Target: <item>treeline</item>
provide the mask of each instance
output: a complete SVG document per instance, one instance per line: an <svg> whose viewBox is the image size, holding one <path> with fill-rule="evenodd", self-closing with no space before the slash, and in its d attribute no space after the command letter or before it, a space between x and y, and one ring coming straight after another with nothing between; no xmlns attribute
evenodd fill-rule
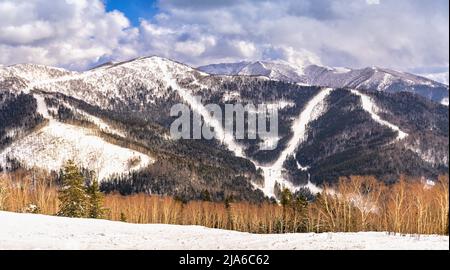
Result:
<svg viewBox="0 0 450 270"><path fill-rule="evenodd" d="M234 200L230 195L221 202L212 202L208 190L201 191L201 200L185 202L176 197L156 196L141 194L126 196L118 194L97 194L104 199L97 200L103 218L134 223L152 223L198 225L214 228L235 230L255 233L336 232L379 231L407 234L448 234L449 222L449 181L447 176L442 176L435 182L424 182L417 179L409 179L402 177L394 184L387 185L373 177L367 176L353 176L340 179L338 183L332 186L325 186L322 193L312 198L292 194L287 190L282 190L279 202L265 202L257 204ZM64 189L49 180L55 177L42 172L20 170L9 174L3 174L0 178L0 210L38 213L52 215L59 214L66 204L61 193ZM89 211L80 216L89 217ZM85 184L82 190L86 190L90 185Z"/></svg>

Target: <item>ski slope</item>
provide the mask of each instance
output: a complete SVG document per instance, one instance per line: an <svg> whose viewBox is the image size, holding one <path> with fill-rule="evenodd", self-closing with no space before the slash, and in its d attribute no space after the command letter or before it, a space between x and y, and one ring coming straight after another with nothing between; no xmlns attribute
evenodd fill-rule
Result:
<svg viewBox="0 0 450 270"><path fill-rule="evenodd" d="M277 182L283 187L293 190L299 189L301 187L296 187L290 182L284 179L282 173L283 169L283 165L287 158L294 155L299 144L306 139L307 126L321 115L325 110L325 98L334 90L331 88L324 88L315 96L310 100L300 114L294 121L292 127L293 136L288 143L286 148L282 152L278 158L273 164L267 165L263 165L251 159L255 166L262 169L264 178L264 187L259 187L268 197L275 197L274 187ZM245 154L244 147L234 140L233 134L228 133L223 127L221 122L214 118L200 101L195 99L193 95L188 91L179 86L176 81L165 68L165 66L161 65L164 76L164 81L182 97L182 98L194 111L202 116L206 124L214 128L220 141L231 151L238 157L248 158ZM321 190L317 187L309 182L307 187L315 191ZM279 106L287 106L291 105L283 101ZM274 103L269 105L275 107ZM278 138L273 139L278 141Z"/></svg>
<svg viewBox="0 0 450 270"><path fill-rule="evenodd" d="M324 103L325 98L330 94L333 89L331 88L326 88L322 90L308 102L300 114L291 127L293 134L292 138L288 142L286 148L281 153L277 160L272 164L268 166L260 166L264 173L265 182L264 193L270 196L274 196L274 186L276 182L280 183L281 185L295 191L295 187L288 181L284 180L282 175L283 165L287 158L295 154L296 151L299 144L306 139L307 126L321 115L324 111L325 104ZM312 185L312 182L307 184Z"/></svg>
<svg viewBox="0 0 450 270"><path fill-rule="evenodd" d="M413 236L389 235L383 232L334 233L270 234L253 234L191 226L154 224L132 224L102 220L67 218L30 214L23 214L0 211L0 249L88 249L172 250L177 249L195 250L200 249L218 249L231 250L242 249L273 250L338 249L432 249L449 250L449 236Z"/></svg>
<svg viewBox="0 0 450 270"><path fill-rule="evenodd" d="M360 92L356 90L351 90L351 93L360 97L362 105L362 108L370 114L373 120L380 124L388 127L394 131L398 133L396 140L401 140L407 137L409 135L408 134L404 132L397 126L382 119L381 118L377 113L380 110L369 96Z"/></svg>
<svg viewBox="0 0 450 270"><path fill-rule="evenodd" d="M292 126L293 136L277 160L272 165L262 165L252 159L248 159L253 162L257 168L262 168L264 175L264 187L260 188L267 196L274 197L274 186L276 182L292 190L300 187L294 187L290 182L285 180L282 175L283 165L286 160L289 156L294 155L298 146L306 137L306 133L307 125L312 121L316 119L323 113L325 105L324 100L331 92L333 88L323 88L316 96L311 99L295 121ZM212 116L203 104L198 100L188 91L179 86L175 79L171 76L164 65L161 65L164 76L164 81L181 96L184 101L197 113L202 116L206 124L213 127L220 141L231 151L238 157L249 158L246 157L244 148L234 138L233 134L229 133L223 128L222 123ZM278 106L289 106L289 103L283 102ZM269 104L274 108L275 104ZM313 185L311 182L307 185Z"/></svg>
<svg viewBox="0 0 450 270"><path fill-rule="evenodd" d="M177 92L183 100L190 106L193 111L202 116L204 120L207 125L214 128L217 138L231 151L238 157L245 157L244 151L243 147L236 142L232 134L226 132L223 127L221 121L214 117L210 113L202 103L198 100L188 91L179 86L175 79L171 77L170 73L165 65L161 65L162 73L163 74L165 83Z"/></svg>

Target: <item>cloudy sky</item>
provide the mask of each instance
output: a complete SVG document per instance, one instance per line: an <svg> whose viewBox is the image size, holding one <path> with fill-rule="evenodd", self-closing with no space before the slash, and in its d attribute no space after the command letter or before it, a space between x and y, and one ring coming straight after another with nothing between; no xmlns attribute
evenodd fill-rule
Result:
<svg viewBox="0 0 450 270"><path fill-rule="evenodd" d="M82 70L109 60L123 60L144 55L160 55L196 66L209 63L264 59L281 59L297 64L315 63L325 65L354 67L379 66L420 73L431 73L449 71L449 0L424 1L420 0L229 0L162 0L158 1L140 0L0 0L0 64L7 65L26 62L58 66L78 70Z"/></svg>

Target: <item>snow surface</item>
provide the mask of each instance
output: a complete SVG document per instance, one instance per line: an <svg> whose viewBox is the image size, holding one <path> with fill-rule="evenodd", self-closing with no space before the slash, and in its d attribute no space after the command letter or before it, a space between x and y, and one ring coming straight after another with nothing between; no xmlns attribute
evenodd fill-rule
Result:
<svg viewBox="0 0 450 270"><path fill-rule="evenodd" d="M332 69L333 73L347 73L351 71L351 69L346 67L335 67Z"/></svg>
<svg viewBox="0 0 450 270"><path fill-rule="evenodd" d="M54 80L61 77L75 74L77 73L73 72L59 68L33 64L20 64L12 66L4 67L0 67L0 79L10 77L19 77L24 80L28 85L36 81L47 81Z"/></svg>
<svg viewBox="0 0 450 270"><path fill-rule="evenodd" d="M26 249L30 250L61 249L123 249L162 250L185 249L189 250L206 249L219 249L230 250L243 249L272 250L341 249L412 249L424 250L426 249L449 250L449 236L423 235L410 236L392 235L382 232L330 233L266 234L254 234L214 229L197 226L191 226L156 224L133 224L101 220L68 218L30 214L23 214L0 211L0 249Z"/></svg>
<svg viewBox="0 0 450 270"><path fill-rule="evenodd" d="M35 98L37 105L37 107L36 112L40 114L46 119L50 119L51 117L48 112L48 108L45 102L45 98L39 95L36 94L32 96Z"/></svg>
<svg viewBox="0 0 450 270"><path fill-rule="evenodd" d="M262 104L266 106L269 111L272 110L282 110L288 108L294 107L295 105L295 103L291 101L281 100L280 100L275 103L272 103Z"/></svg>

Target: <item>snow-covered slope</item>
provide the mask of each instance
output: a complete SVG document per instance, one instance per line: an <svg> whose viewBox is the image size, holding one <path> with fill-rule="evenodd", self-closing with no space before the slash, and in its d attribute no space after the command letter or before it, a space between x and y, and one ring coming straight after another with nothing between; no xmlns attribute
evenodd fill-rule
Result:
<svg viewBox="0 0 450 270"><path fill-rule="evenodd" d="M106 108L110 107L111 99L122 101L133 95L136 89L143 88L147 90L143 98L142 103L153 103L158 98L162 98L168 94L167 88L170 81L165 81L164 79L167 72L180 80L187 79L191 79L196 75L200 76L202 73L195 70L187 66L164 58L154 56L152 57L144 57L125 62L102 66L85 72L73 72L40 66L30 65L19 65L0 69L0 90L2 85L10 86L9 80L13 78L21 83L17 83L12 87L8 87L9 90L23 91L27 92L37 89L48 92L57 92L83 100L91 104Z"/></svg>
<svg viewBox="0 0 450 270"><path fill-rule="evenodd" d="M240 71L251 63L252 62L243 61L242 62L223 64L213 64L201 67L199 69L207 73L212 74L234 75L238 75Z"/></svg>
<svg viewBox="0 0 450 270"><path fill-rule="evenodd" d="M71 159L81 166L95 171L99 179L102 180L114 174L121 174L125 172L139 169L152 163L153 159L148 156L138 152L111 144L99 137L92 131L86 128L79 127L58 122L54 120L50 120L48 125L22 139L16 141L6 149L0 153L0 164L5 164L7 157L14 158L27 167L42 167L49 170L58 171L67 160Z"/></svg>
<svg viewBox="0 0 450 270"><path fill-rule="evenodd" d="M46 66L33 64L18 64L18 65L3 67L0 66L0 82L6 79L14 77L20 78L25 84L29 84L37 81L41 81L55 79L62 77L67 76L75 75L76 73L64 69Z"/></svg>
<svg viewBox="0 0 450 270"><path fill-rule="evenodd" d="M71 108L74 112L78 112L88 121L95 125L99 130L87 128L60 122L52 117L43 96L37 94L32 95L36 99L37 107L37 111L47 122L45 126L23 137L16 140L6 148L0 151L0 166L7 166L7 160L12 158L18 161L27 168L38 167L46 169L50 171L59 171L66 161L73 160L82 167L94 171L100 181L106 179L110 176L117 174L121 174L140 169L149 165L154 162L153 158L133 150L121 147L108 142L100 136L99 131L117 135L123 137L126 135L122 132L111 127L102 120L75 108Z"/></svg>
<svg viewBox="0 0 450 270"><path fill-rule="evenodd" d="M234 75L259 76L265 76L271 79L278 80L294 82L305 82L306 84L304 73L304 68L296 66L284 61L258 61L254 62L244 62L221 64L215 64L199 67L198 69L204 72L211 74Z"/></svg>
<svg viewBox="0 0 450 270"><path fill-rule="evenodd" d="M258 61L254 62L226 63L202 66L197 69L212 74L239 75L265 76L271 79L321 86L339 88L343 87L347 88L367 90L395 92L404 91L413 92L444 104L448 97L448 85L423 77L408 73L400 72L384 68L372 67L361 69L352 69L339 67L335 68L313 65L309 65L302 67L283 62L277 62Z"/></svg>
<svg viewBox="0 0 450 270"><path fill-rule="evenodd" d="M449 250L449 236L420 235L412 236L390 235L383 232L335 233L274 234L264 235L212 229L196 226L189 226L157 224L131 224L101 220L67 218L29 214L22 214L6 212L0 212L0 249L125 249L162 250L185 249L189 250L206 249L220 249L229 250L246 249L271 250L344 249L360 250L365 249L411 249L424 250L428 249Z"/></svg>
<svg viewBox="0 0 450 270"><path fill-rule="evenodd" d="M37 111L50 122L44 127L15 142L0 153L0 164L4 164L7 157L15 158L27 167L37 166L56 171L68 159L73 159L82 165L97 172L100 179L116 173L122 173L141 168L146 166L152 162L152 158L138 152L108 143L92 130L59 122L50 116L43 97L35 92L58 93L80 100L101 108L114 110L114 104L128 104L129 100L136 96L136 89L146 89L145 93L139 95L141 106L146 106L153 103L158 99L164 99L170 92L168 88L174 85L168 77L177 77L177 80L190 79L203 74L187 66L159 57L145 57L126 62L106 65L84 72L73 72L61 69L37 65L26 64L0 68L0 90L12 91L18 93L31 93L36 98L38 106ZM86 120L97 126L102 131L120 136L125 137L123 132L109 127L105 122L62 101L64 106L81 115Z"/></svg>

